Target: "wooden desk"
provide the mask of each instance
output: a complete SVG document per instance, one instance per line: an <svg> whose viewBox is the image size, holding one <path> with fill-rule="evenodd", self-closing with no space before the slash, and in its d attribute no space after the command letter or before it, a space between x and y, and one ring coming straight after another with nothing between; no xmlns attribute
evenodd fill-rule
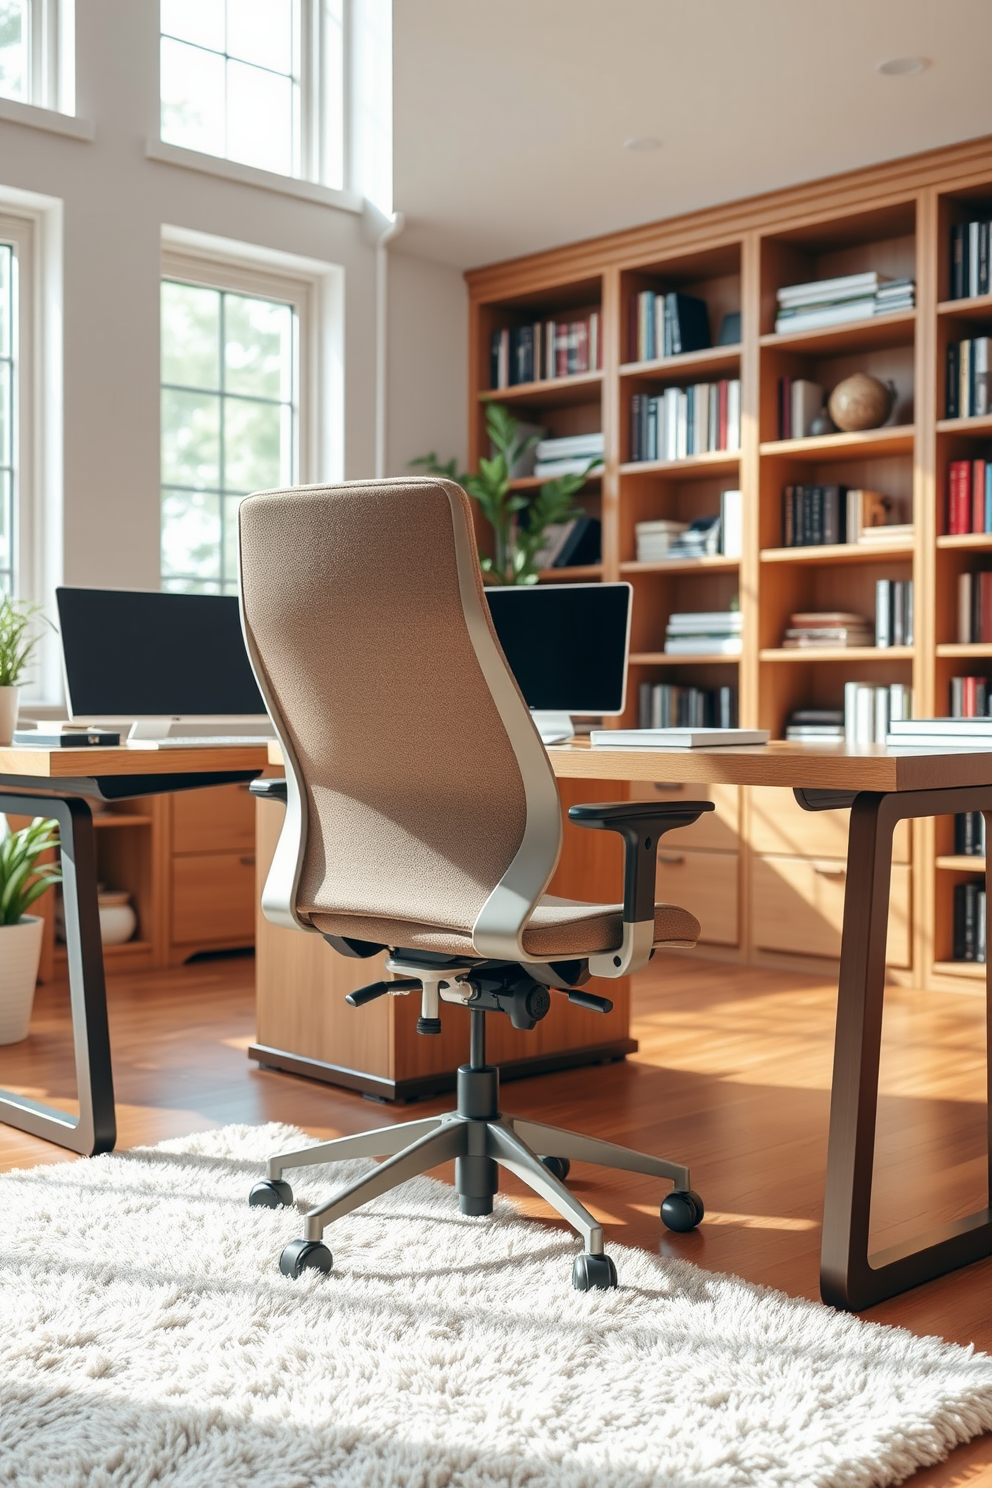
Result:
<svg viewBox="0 0 992 1488"><path fill-rule="evenodd" d="M245 748L213 747L162 750L102 749L58 749L0 747L0 813L52 816L59 823L71 1008L79 1110L78 1117L0 1089L0 1121L83 1154L112 1150L116 1139L116 1122L97 893L97 863L91 804L250 780L264 771L267 761L265 744Z"/></svg>

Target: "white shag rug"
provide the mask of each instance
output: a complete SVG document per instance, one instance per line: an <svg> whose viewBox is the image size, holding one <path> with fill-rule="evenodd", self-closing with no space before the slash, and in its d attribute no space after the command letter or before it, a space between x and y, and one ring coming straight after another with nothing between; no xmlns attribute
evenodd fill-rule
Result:
<svg viewBox="0 0 992 1488"><path fill-rule="evenodd" d="M894 1483L992 1425L992 1357L848 1316L685 1263L611 1244L621 1280L617 1292L577 1294L569 1284L574 1238L518 1217L504 1200L491 1219L462 1218L451 1188L424 1177L331 1226L325 1237L336 1258L332 1275L285 1280L276 1269L282 1245L302 1233L298 1213L248 1209L247 1192L268 1153L299 1143L302 1133L275 1126L232 1127L123 1153L0 1177L0 1484L61 1488L332 1488L772 1488L865 1488ZM327 1194L327 1169L295 1174L297 1199ZM368 1164L340 1166L342 1183Z"/></svg>

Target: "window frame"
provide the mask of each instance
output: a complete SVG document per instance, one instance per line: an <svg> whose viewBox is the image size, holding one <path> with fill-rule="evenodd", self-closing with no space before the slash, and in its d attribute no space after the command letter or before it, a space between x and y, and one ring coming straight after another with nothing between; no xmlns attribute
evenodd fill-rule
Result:
<svg viewBox="0 0 992 1488"><path fill-rule="evenodd" d="M23 98L16 99L7 94L0 94L2 100L72 115L75 107L74 89L75 71L75 0L28 0L29 14L27 33L27 63Z"/></svg>
<svg viewBox="0 0 992 1488"><path fill-rule="evenodd" d="M306 484L313 478L316 450L317 379L315 375L317 356L315 316L316 299L314 282L244 258L194 252L189 249L165 246L161 257L160 282L170 280L217 291L251 295L290 304L295 312L294 379L295 392L294 445L292 460L295 484ZM159 500L159 583L164 584L169 576L162 571L161 544L163 530L161 500L162 486L160 453ZM162 382L160 354L159 365L160 410Z"/></svg>
<svg viewBox="0 0 992 1488"><path fill-rule="evenodd" d="M38 570L37 531L40 516L36 496L34 427L36 356L36 225L32 219L14 214L0 202L0 242L13 248L15 293L12 339L14 421L12 431L12 491L11 594L31 602L37 602L42 598L43 586Z"/></svg>

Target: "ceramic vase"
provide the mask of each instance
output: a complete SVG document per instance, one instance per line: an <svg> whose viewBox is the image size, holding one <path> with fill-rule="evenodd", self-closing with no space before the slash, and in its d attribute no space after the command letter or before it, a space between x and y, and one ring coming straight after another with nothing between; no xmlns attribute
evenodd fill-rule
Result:
<svg viewBox="0 0 992 1488"><path fill-rule="evenodd" d="M24 1040L28 1034L42 947L44 920L35 916L24 916L17 924L0 926L0 1046Z"/></svg>
<svg viewBox="0 0 992 1488"><path fill-rule="evenodd" d="M16 725L18 706L19 687L14 686L0 687L0 746L9 745L13 742L13 735Z"/></svg>

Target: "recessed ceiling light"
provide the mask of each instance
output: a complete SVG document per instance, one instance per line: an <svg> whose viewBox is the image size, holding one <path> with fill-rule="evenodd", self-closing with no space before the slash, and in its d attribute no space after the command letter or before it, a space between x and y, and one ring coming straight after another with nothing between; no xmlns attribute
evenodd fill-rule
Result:
<svg viewBox="0 0 992 1488"><path fill-rule="evenodd" d="M655 137L647 136L635 136L624 140L623 147L627 150L637 152L649 152L661 148L661 141Z"/></svg>
<svg viewBox="0 0 992 1488"><path fill-rule="evenodd" d="M876 69L881 75L897 77L909 76L921 73L930 65L928 59L917 56L899 57L886 59L876 64Z"/></svg>

